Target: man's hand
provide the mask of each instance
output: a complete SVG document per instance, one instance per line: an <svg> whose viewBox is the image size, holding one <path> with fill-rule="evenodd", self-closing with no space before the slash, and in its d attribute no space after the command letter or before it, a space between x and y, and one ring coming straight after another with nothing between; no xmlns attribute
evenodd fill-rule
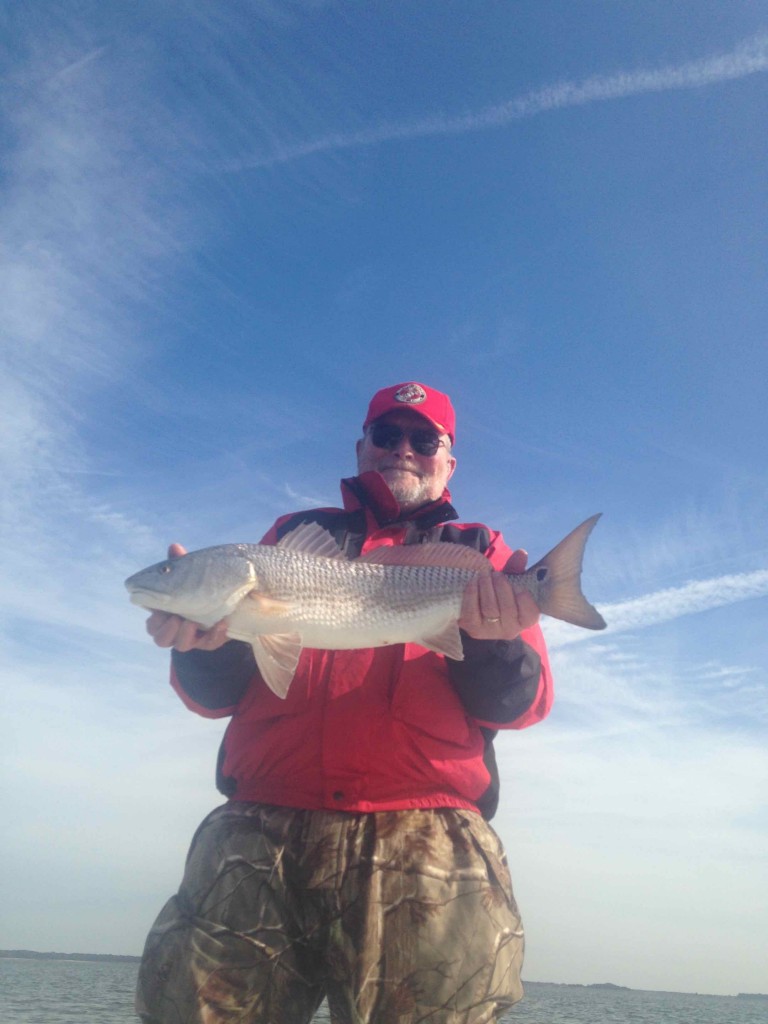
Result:
<svg viewBox="0 0 768 1024"><path fill-rule="evenodd" d="M227 623L222 620L206 631L197 624L173 614L153 610L145 623L147 631L152 637L156 645L166 648L171 647L183 652L194 649L213 650L222 646L228 639L226 633ZM168 547L168 559L176 558L186 554L186 549L175 542Z"/></svg>
<svg viewBox="0 0 768 1024"><path fill-rule="evenodd" d="M521 631L535 624L539 620L540 612L531 595L521 589L516 589L500 571L475 576L464 590L459 626L471 636L478 639L511 640L518 636ZM527 552L520 548L511 555L505 567L506 573L521 573L525 571L527 560Z"/></svg>

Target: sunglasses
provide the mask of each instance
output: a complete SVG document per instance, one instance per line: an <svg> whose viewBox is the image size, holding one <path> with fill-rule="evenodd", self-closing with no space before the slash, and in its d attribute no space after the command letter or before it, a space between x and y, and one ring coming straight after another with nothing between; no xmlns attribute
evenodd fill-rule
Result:
<svg viewBox="0 0 768 1024"><path fill-rule="evenodd" d="M373 425L370 431L370 439L375 447L390 450L394 450L402 441L406 435L411 446L416 453L422 456L433 457L444 443L437 431L427 428L419 428L408 431L394 424L378 423Z"/></svg>

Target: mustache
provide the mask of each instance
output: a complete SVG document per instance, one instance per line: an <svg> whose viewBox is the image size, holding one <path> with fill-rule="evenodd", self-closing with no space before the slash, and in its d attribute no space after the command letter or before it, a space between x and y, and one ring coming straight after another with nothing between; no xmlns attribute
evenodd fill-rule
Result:
<svg viewBox="0 0 768 1024"><path fill-rule="evenodd" d="M386 464L379 467L379 472L390 470L396 470L405 471L420 478L424 475L414 467L400 462L402 463Z"/></svg>

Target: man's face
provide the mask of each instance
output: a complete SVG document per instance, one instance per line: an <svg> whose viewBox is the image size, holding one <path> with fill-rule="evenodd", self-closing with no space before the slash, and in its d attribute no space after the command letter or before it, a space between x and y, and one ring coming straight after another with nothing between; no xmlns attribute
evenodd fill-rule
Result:
<svg viewBox="0 0 768 1024"><path fill-rule="evenodd" d="M397 410L384 415L375 422L382 424L391 424L402 428L403 436L393 449L375 447L371 438L371 426L357 443L358 473L375 470L383 476L403 512L410 512L440 497L455 468L456 460L450 453L450 438L446 435L441 435L442 442L434 456L421 455L413 449L410 439L411 430L427 429L433 430L432 424L422 416L410 410Z"/></svg>

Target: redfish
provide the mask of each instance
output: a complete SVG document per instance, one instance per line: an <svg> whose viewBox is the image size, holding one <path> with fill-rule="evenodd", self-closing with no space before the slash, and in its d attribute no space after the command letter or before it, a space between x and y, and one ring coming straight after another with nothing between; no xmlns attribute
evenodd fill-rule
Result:
<svg viewBox="0 0 768 1024"><path fill-rule="evenodd" d="M458 544L441 543L380 547L350 561L343 555L330 533L316 524L303 524L283 537L277 545L229 544L199 550L155 564L133 575L125 582L132 602L147 609L173 613L208 628L226 618L228 637L251 643L262 678L280 698L287 694L302 647L336 650L376 647L412 642L456 660L463 660L462 642L458 625L464 588L476 574L493 572L489 561L477 551ZM542 613L590 629L603 629L607 623L581 592L580 580L585 544L600 514L587 519L525 573L508 575L513 586L530 592Z"/></svg>

